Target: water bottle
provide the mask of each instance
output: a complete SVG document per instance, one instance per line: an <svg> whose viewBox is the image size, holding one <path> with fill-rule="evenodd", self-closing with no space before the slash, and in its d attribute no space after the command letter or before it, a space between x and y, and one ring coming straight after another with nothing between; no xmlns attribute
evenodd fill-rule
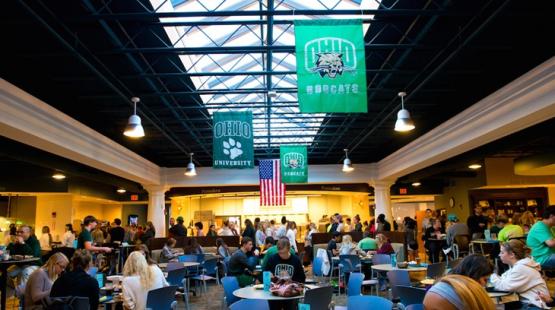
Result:
<svg viewBox="0 0 555 310"><path fill-rule="evenodd" d="M271 282L271 272L269 271L264 271L263 274L263 283L264 291L269 291Z"/></svg>
<svg viewBox="0 0 555 310"><path fill-rule="evenodd" d="M395 252L394 254L391 254L391 263L392 267L396 267L397 264L397 260Z"/></svg>

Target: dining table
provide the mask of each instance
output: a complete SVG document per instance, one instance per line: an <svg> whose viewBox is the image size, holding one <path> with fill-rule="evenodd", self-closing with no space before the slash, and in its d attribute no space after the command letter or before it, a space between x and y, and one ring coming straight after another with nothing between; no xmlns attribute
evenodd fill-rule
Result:
<svg viewBox="0 0 555 310"><path fill-rule="evenodd" d="M266 291L262 289L259 289L259 286L250 285L236 290L232 293L237 297L244 299L252 299L272 301L280 301L300 299L304 297L304 293L297 296L285 297L274 295L269 291ZM305 284L305 289L311 289L319 287L316 285Z"/></svg>
<svg viewBox="0 0 555 310"><path fill-rule="evenodd" d="M11 266L16 265L18 266L29 265L41 259L37 257L32 257L30 258L16 259L0 260L0 286L1 284L0 293L1 302L0 306L0 310L6 310L6 303L7 295L6 291L7 285L7 269Z"/></svg>

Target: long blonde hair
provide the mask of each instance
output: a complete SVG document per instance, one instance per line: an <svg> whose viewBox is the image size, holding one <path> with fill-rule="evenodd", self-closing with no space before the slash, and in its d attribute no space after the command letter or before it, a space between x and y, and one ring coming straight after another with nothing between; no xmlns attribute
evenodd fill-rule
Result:
<svg viewBox="0 0 555 310"><path fill-rule="evenodd" d="M146 289L150 288L153 281L153 276L151 271L143 254L139 251L133 251L129 256L126 261L123 269L123 276L139 276L142 287Z"/></svg>
<svg viewBox="0 0 555 310"><path fill-rule="evenodd" d="M54 253L42 267L46 272L48 274L48 278L53 282L58 278L58 274L55 270L55 266L58 264L64 264L66 267L69 263L68 259L63 253L59 252L56 253Z"/></svg>
<svg viewBox="0 0 555 310"><path fill-rule="evenodd" d="M471 310L494 310L495 306L485 290L478 282L468 277L460 275L451 274L443 277L440 281L450 285L458 296L464 305L464 309Z"/></svg>

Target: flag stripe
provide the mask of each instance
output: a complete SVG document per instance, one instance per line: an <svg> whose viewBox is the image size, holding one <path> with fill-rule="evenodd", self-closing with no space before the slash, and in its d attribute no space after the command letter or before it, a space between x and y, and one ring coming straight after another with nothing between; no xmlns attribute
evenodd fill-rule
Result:
<svg viewBox="0 0 555 310"><path fill-rule="evenodd" d="M280 164L280 159L274 159L272 160L260 160L259 167L260 189L260 204L264 206L284 205L286 204L285 189L285 184L281 183Z"/></svg>

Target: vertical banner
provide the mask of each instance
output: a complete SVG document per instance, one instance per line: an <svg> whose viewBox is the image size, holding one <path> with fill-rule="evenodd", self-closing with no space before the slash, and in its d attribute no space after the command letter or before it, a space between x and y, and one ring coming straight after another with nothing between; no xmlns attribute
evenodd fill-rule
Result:
<svg viewBox="0 0 555 310"><path fill-rule="evenodd" d="M362 20L295 20L295 36L298 89L298 99L301 113L318 113L322 112L329 113L367 113L366 73L365 56Z"/></svg>
<svg viewBox="0 0 555 310"><path fill-rule="evenodd" d="M220 168L237 169L246 168L254 168L254 162L253 140L252 119L252 112L248 111L244 112L214 112L213 117L213 168Z"/></svg>
<svg viewBox="0 0 555 310"><path fill-rule="evenodd" d="M281 170L282 182L286 184L293 183L308 183L308 172L307 151L307 147L303 145L292 145L290 146L280 146L280 152Z"/></svg>

